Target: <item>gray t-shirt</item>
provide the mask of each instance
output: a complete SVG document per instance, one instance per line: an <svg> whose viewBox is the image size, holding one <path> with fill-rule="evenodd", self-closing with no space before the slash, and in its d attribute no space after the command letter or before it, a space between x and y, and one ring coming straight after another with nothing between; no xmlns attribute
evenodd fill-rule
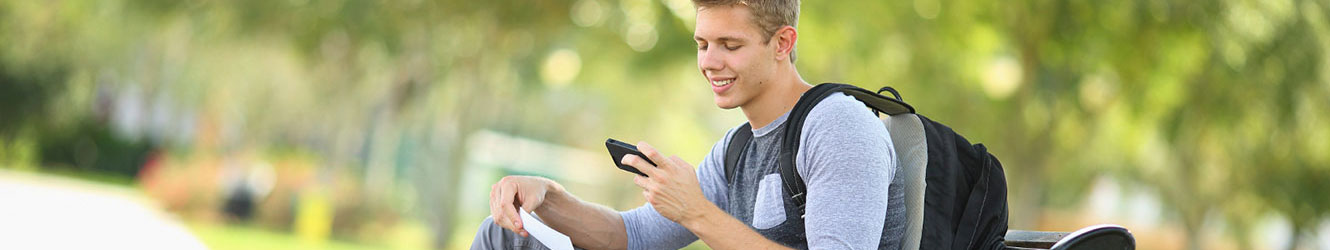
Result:
<svg viewBox="0 0 1330 250"><path fill-rule="evenodd" d="M844 94L834 94L817 104L808 115L803 126L796 164L797 172L806 182L807 198L805 219L800 220L792 201L784 193L776 161L788 113L764 127L753 129L753 136L733 183L727 183L723 163L729 139L737 127L714 145L710 153L698 166L697 174L701 188L706 198L768 239L790 247L805 249L899 249L904 232L905 216L902 189L896 171L896 158L891 139L883 124L860 102ZM621 213L629 240L628 249L677 249L696 241L698 237L680 225L663 217L649 203L641 207Z"/></svg>

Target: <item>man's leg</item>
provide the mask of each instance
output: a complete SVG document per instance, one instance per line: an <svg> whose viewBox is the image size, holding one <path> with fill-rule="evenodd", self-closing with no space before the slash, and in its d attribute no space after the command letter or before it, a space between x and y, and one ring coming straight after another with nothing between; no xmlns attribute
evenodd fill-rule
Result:
<svg viewBox="0 0 1330 250"><path fill-rule="evenodd" d="M471 246L471 250L509 249L544 250L550 249L540 243L533 237L523 237L509 230L503 228L494 223L492 217L487 217L481 224Z"/></svg>

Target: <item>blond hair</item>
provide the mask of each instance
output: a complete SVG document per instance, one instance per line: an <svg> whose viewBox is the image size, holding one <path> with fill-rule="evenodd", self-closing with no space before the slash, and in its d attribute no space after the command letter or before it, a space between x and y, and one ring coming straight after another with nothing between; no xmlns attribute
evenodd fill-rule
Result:
<svg viewBox="0 0 1330 250"><path fill-rule="evenodd" d="M761 30L766 38L763 43L769 43L771 39L778 30L785 26L797 27L799 12L799 0L692 0L698 10L706 7L719 6L731 6L738 5L745 6L751 10L753 23L757 25ZM792 63L795 58L794 51L792 48L790 57Z"/></svg>

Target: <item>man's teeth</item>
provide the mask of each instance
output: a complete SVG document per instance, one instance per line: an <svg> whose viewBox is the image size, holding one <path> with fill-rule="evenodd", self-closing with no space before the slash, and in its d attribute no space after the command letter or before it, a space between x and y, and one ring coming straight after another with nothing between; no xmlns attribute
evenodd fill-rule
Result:
<svg viewBox="0 0 1330 250"><path fill-rule="evenodd" d="M721 87L725 86L733 82L733 78L729 80L716 81L712 81L713 86Z"/></svg>

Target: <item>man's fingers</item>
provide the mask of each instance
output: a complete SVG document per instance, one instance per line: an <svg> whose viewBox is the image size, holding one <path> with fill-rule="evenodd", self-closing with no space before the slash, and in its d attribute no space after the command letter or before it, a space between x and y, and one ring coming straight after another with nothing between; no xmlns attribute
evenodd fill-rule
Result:
<svg viewBox="0 0 1330 250"><path fill-rule="evenodd" d="M639 171L649 176L656 176L657 166L652 165L644 160L640 157L632 154L628 154L623 157L620 162L623 164L631 166L635 168Z"/></svg>
<svg viewBox="0 0 1330 250"><path fill-rule="evenodd" d="M517 192L516 187L509 183L505 183L500 185L501 194L500 195L498 214L504 217L501 226L505 227L517 232L521 229L520 217L516 214L516 209L513 205Z"/></svg>
<svg viewBox="0 0 1330 250"><path fill-rule="evenodd" d="M502 227L504 226L501 221L503 218L501 213L499 213L499 200L500 186L497 184L491 186L490 201L489 205L491 213L491 217L495 224Z"/></svg>
<svg viewBox="0 0 1330 250"><path fill-rule="evenodd" d="M692 166L684 160L676 155L677 156L671 156L670 159L675 166Z"/></svg>
<svg viewBox="0 0 1330 250"><path fill-rule="evenodd" d="M505 194L507 185L506 185L501 181L495 188L495 194L491 201L491 208L495 223L504 228L511 229L509 230L515 229L510 222L508 214L504 212L504 208L510 201L505 200L505 197L510 195Z"/></svg>
<svg viewBox="0 0 1330 250"><path fill-rule="evenodd" d="M514 232L516 232L524 236L526 232L523 227L523 220L519 213L522 211L515 209L521 206L516 199L513 204L514 209L508 211L512 219L515 228Z"/></svg>
<svg viewBox="0 0 1330 250"><path fill-rule="evenodd" d="M514 184L508 187L511 193L504 198L509 201L505 202L504 212L509 218L515 229L523 229L522 225L521 218L518 214L517 206L519 201L516 198L517 195L521 195L517 192L520 192Z"/></svg>
<svg viewBox="0 0 1330 250"><path fill-rule="evenodd" d="M510 217L514 226L514 232L515 232L524 237L527 237L526 232L523 226L523 220L520 215L521 211L516 209L524 205L523 200L519 199L515 199L511 204L512 208L506 210ZM527 210L528 212L531 210Z"/></svg>
<svg viewBox="0 0 1330 250"><path fill-rule="evenodd" d="M647 189L648 179L645 177L639 176L635 176L634 179L635 184L641 188L645 190Z"/></svg>
<svg viewBox="0 0 1330 250"><path fill-rule="evenodd" d="M667 158L662 155L653 147L644 141L640 141L637 145L638 150L642 152L649 160L657 164L658 167L670 163Z"/></svg>

